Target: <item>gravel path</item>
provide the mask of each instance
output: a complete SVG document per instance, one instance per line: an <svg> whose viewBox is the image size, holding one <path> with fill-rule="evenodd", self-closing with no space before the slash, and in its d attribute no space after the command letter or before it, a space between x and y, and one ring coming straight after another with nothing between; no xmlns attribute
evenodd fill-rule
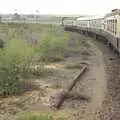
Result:
<svg viewBox="0 0 120 120"><path fill-rule="evenodd" d="M110 61L109 57L110 58L113 58L117 56L110 50L109 50L107 46L102 43L100 43L96 41L95 44L97 44L99 47L104 57L105 65L105 66L107 73L106 80L107 78L107 93L104 101L103 102L103 106L101 110L101 112L99 112L99 116L98 120L100 119L101 120L120 120L120 60L116 60Z"/></svg>

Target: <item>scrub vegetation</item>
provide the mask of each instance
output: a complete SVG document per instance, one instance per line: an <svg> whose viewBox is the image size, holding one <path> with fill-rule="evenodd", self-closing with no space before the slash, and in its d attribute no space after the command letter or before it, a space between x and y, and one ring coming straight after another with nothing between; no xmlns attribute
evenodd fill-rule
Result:
<svg viewBox="0 0 120 120"><path fill-rule="evenodd" d="M50 114L45 113L39 114L41 113L34 112L32 113L27 113L24 115L16 119L17 120L66 120L62 117L58 117L54 118L54 115L53 115L49 113Z"/></svg>
<svg viewBox="0 0 120 120"><path fill-rule="evenodd" d="M0 26L0 112L1 110L0 116L0 120L4 119L7 120L22 120L66 120L70 117L68 112L61 111L61 115L57 110L53 115L54 111L53 113L50 107L48 111L48 106L52 105L53 95L50 93L55 93L59 90L68 87L72 80L77 74L82 67L81 61L89 59L90 51L90 46L85 37L81 36L80 34L65 32L62 27L53 25L31 24L24 23L20 24L15 24L13 23L9 24L5 24L1 23ZM27 113L21 116L21 113L25 112L26 109L31 111L32 110L28 107L32 107L36 110L37 109L45 109L45 112L50 112L50 114L37 114L36 112L32 113ZM71 98L70 103L72 99L78 100L77 99L86 101L82 95L79 90L77 95ZM70 109L67 106L66 109ZM7 115L6 113L7 110Z"/></svg>
<svg viewBox="0 0 120 120"><path fill-rule="evenodd" d="M30 24L1 24L1 32L0 30L1 43L3 46L0 50L0 96L4 97L5 96L13 95L18 93L24 89L23 87L26 82L29 83L28 78L31 74L41 76L47 71L44 68L43 61L45 62L56 61L64 59L65 53L65 49L67 48L67 44L68 36L60 27L51 25ZM27 85L25 88L29 89L28 88ZM34 67L37 65L37 68Z"/></svg>
<svg viewBox="0 0 120 120"><path fill-rule="evenodd" d="M25 44L23 40L17 39L13 39L11 40L5 44L4 49L3 47L0 51L0 95L2 96L6 96L15 94L20 91L21 91L22 87L22 83L24 82L23 78L27 77L28 74L30 69L29 70L31 63L32 65L33 53L34 55L32 48Z"/></svg>

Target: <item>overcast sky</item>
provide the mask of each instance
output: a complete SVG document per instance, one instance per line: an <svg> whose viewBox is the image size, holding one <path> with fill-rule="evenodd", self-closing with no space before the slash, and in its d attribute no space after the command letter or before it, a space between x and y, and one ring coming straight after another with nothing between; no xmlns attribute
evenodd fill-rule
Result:
<svg viewBox="0 0 120 120"><path fill-rule="evenodd" d="M40 14L83 14L92 15L90 14L96 15L100 15L105 14L113 9L118 8L120 9L120 0L0 0L0 13L15 13L15 12L27 14L34 13L36 13L36 10L38 10Z"/></svg>

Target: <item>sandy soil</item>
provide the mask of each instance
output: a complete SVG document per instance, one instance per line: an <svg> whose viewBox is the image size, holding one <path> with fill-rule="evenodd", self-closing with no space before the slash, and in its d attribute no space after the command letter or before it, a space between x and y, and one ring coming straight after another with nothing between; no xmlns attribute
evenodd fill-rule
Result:
<svg viewBox="0 0 120 120"><path fill-rule="evenodd" d="M106 73L107 87L107 93L105 97L105 100L103 102L102 108L100 112L99 111L99 115L98 120L120 120L120 93L119 95L120 91L120 59L118 59L111 61L110 58L114 58L118 56L113 52L113 50L108 49L108 46L104 44L99 42L95 42L96 45L99 46L100 49L104 57L105 64L105 68L107 75Z"/></svg>

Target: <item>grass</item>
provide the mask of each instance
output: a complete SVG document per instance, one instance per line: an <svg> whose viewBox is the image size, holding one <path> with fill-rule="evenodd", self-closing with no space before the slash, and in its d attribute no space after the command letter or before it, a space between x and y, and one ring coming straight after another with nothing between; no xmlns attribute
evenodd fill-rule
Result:
<svg viewBox="0 0 120 120"><path fill-rule="evenodd" d="M71 99L74 100L78 100L89 101L91 99L89 97L76 92L72 92L70 95Z"/></svg>
<svg viewBox="0 0 120 120"><path fill-rule="evenodd" d="M70 38L70 40L68 42L68 46L69 46L66 52L66 57L72 56L76 57L74 56L83 55L88 55L86 56L90 55L90 48L91 46L88 41L89 41L88 38L85 37L85 36L77 34L78 33L71 33L73 34L69 34Z"/></svg>
<svg viewBox="0 0 120 120"><path fill-rule="evenodd" d="M30 113L26 113L23 115L17 118L16 120L65 120L64 117L61 116L61 117L58 116L56 117L53 115L49 113L42 113L42 114L37 112L34 112Z"/></svg>
<svg viewBox="0 0 120 120"><path fill-rule="evenodd" d="M78 52L84 55L89 55L89 51L90 49L89 48L91 47L86 39L84 39L80 38L77 43L76 50Z"/></svg>
<svg viewBox="0 0 120 120"><path fill-rule="evenodd" d="M64 59L65 50L67 47L67 41L68 37L67 35L60 27L51 25L30 24L21 23L23 24L10 23L12 24L0 24L0 34L1 38L0 40L4 41L4 46L0 51L0 96L7 96L16 94L21 91L23 90L22 85L23 87L25 82L26 84L26 77L32 76L31 75L31 74L35 76L46 76L49 70L45 69L44 70L44 65L42 65L43 61L48 62L52 61L56 61ZM36 67L36 66L39 62L39 66Z"/></svg>
<svg viewBox="0 0 120 120"><path fill-rule="evenodd" d="M53 117L50 115L25 115L25 116L18 119L16 120L53 120Z"/></svg>
<svg viewBox="0 0 120 120"><path fill-rule="evenodd" d="M58 61L63 59L65 55L65 51L67 47L67 39L65 35L64 36L60 35L58 36L49 34L45 34L42 39L42 41L41 41L37 44L35 50L37 51L35 52L39 54L38 55L42 61Z"/></svg>
<svg viewBox="0 0 120 120"><path fill-rule="evenodd" d="M23 91L24 89L27 90L32 86L30 80L29 82L29 77L38 77L41 81L40 77L44 77L48 75L48 73L56 74L57 72L53 70L52 72L51 69L44 68L45 64L49 62L54 62L62 60L64 60L67 55L66 54L70 53L69 49L71 50L68 43L69 39L70 36L59 27L52 25L29 24L1 24L0 27L0 36L1 38L4 42L4 46L0 51L0 96L5 97L12 95L15 95ZM16 120L65 120L65 118L61 116L55 116L52 114L45 114L37 113L31 112L33 113L26 113L23 115L17 118ZM85 51L89 52L85 49L88 48L89 50L89 44L83 39L78 39L74 47L73 46L73 51L81 52L83 51L86 55ZM79 63L70 63L65 66L65 68L70 69L81 69L81 64ZM71 99L80 100L85 100L87 99L83 96L76 95L71 97L73 98ZM54 88L61 88L61 82L58 78L57 81L54 85ZM58 76L59 78L63 78L64 80L67 75L68 74L63 74L63 76L61 76L62 71ZM23 109L24 108L24 104L19 103L21 104L17 104L18 107Z"/></svg>
<svg viewBox="0 0 120 120"><path fill-rule="evenodd" d="M73 63L66 64L65 68L70 69L81 69L82 67L83 66L79 63L77 63L73 62Z"/></svg>
<svg viewBox="0 0 120 120"><path fill-rule="evenodd" d="M47 76L47 73L51 70L44 69L44 65L42 63L59 61L64 59L67 55L66 56L67 51L69 55L70 51L68 50L71 49L68 42L70 36L60 28L60 26L51 25L31 24L21 23L23 24L10 23L12 24L0 24L0 32L1 40L4 41L4 46L0 51L0 94L1 96L5 96L12 95L18 93L22 89L21 85L26 81L26 77L29 77L32 73L32 75L40 77L41 76ZM76 42L73 50L81 54L85 54L88 55L88 50L90 46L89 45L84 38L80 38L79 40L77 37ZM75 64L70 64L66 66L66 68L71 69L77 68L80 69L81 65L74 63Z"/></svg>
<svg viewBox="0 0 120 120"><path fill-rule="evenodd" d="M0 94L1 96L5 96L12 95L16 93L22 89L21 83L25 82L23 80L29 73L29 69L32 62L33 54L34 54L32 48L30 47L26 44L20 39L13 39L11 40L5 44L4 48L0 50Z"/></svg>

